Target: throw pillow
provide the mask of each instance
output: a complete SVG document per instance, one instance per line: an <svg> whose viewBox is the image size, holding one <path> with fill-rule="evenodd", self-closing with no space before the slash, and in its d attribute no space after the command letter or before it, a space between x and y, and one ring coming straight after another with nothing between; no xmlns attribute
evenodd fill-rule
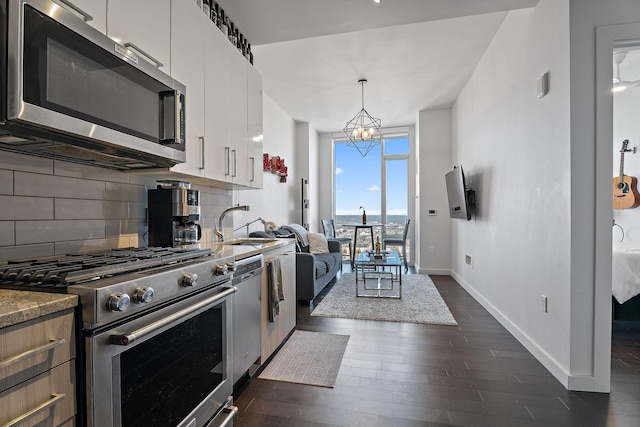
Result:
<svg viewBox="0 0 640 427"><path fill-rule="evenodd" d="M309 246L309 252L313 254L329 253L328 243L324 235L318 233L308 232Z"/></svg>

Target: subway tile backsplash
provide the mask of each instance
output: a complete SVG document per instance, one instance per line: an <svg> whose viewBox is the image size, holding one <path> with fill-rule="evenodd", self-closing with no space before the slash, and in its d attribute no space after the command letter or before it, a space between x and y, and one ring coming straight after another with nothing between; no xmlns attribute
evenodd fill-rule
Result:
<svg viewBox="0 0 640 427"><path fill-rule="evenodd" d="M153 176L144 174L139 175L0 151L0 261L127 247L146 246L148 229L146 225L147 207L147 188L155 188L156 180ZM205 240L211 238L211 230L221 212L232 205L232 191L223 189L193 185L201 194L201 223Z"/></svg>

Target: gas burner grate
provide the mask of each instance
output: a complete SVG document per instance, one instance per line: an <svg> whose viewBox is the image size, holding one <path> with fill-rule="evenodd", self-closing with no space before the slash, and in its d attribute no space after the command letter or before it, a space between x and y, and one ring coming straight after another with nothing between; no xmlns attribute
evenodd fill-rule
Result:
<svg viewBox="0 0 640 427"><path fill-rule="evenodd" d="M42 258L17 260L0 263L0 287L12 287L16 286L27 287L62 288L70 284L111 276L146 270L154 267L174 264L211 255L212 251L208 249L195 249L151 247L147 248L130 248L80 254L71 254Z"/></svg>

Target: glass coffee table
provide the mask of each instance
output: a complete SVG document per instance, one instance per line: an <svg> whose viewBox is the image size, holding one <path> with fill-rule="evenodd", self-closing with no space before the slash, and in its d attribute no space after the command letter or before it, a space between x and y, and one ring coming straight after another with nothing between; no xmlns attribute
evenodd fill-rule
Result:
<svg viewBox="0 0 640 427"><path fill-rule="evenodd" d="M355 274L356 297L389 298L402 299L402 270L403 264L398 252L383 252L377 255L372 251L363 251L354 262ZM362 282L363 288L363 293L360 293L359 282ZM394 286L397 284L397 292Z"/></svg>

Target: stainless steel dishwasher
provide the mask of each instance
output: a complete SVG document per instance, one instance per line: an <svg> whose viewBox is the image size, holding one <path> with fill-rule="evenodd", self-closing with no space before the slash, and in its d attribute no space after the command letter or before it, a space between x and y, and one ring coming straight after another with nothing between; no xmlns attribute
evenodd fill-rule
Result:
<svg viewBox="0 0 640 427"><path fill-rule="evenodd" d="M247 374L251 375L252 367L260 357L261 339L261 274L264 268L264 262L263 255L261 254L236 261L233 277L233 285L237 287L237 291L232 297L233 362L233 383L239 385L245 381L240 381Z"/></svg>

